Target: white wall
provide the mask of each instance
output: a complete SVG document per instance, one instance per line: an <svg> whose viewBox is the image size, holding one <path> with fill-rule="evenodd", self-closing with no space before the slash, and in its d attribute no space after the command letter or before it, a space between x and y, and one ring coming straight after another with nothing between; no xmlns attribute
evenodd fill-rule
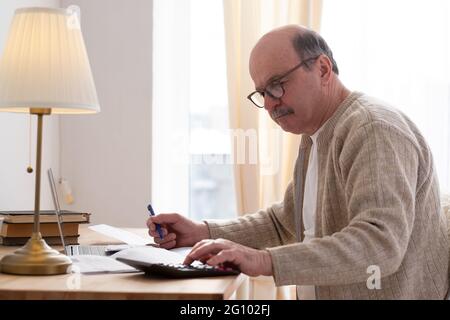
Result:
<svg viewBox="0 0 450 320"><path fill-rule="evenodd" d="M26 174L29 158L29 114L12 114L1 112L0 118L0 210L34 210L35 174ZM53 205L49 188L46 171L50 166L55 173L59 171L59 121L58 116L44 116L44 123L42 176L41 180L41 209L52 209ZM35 6L59 7L59 0L0 0L0 55L2 54L13 15L16 8ZM32 166L35 167L36 141L36 116L32 116Z"/></svg>
<svg viewBox="0 0 450 320"><path fill-rule="evenodd" d="M151 99L152 77L152 0L61 0L62 8L74 4L81 8L81 26L85 41L99 98L101 113L94 115L61 117L61 176L70 182L75 200L73 205L61 205L66 209L87 210L92 212L92 222L97 223L106 223L117 226L132 226L143 227L147 218L146 206L150 198L151 140Z"/></svg>

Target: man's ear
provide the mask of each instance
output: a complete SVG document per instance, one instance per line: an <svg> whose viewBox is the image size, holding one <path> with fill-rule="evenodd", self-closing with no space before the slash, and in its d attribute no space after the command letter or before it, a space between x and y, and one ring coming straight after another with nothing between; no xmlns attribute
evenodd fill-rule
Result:
<svg viewBox="0 0 450 320"><path fill-rule="evenodd" d="M327 84L329 81L331 77L333 71L332 70L332 64L329 58L325 55L321 55L321 56L319 59L319 64L320 76L323 84Z"/></svg>

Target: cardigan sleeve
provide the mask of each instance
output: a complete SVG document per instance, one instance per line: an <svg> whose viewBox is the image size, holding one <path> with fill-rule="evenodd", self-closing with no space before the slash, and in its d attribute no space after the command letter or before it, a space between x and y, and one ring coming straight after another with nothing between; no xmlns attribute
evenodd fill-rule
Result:
<svg viewBox="0 0 450 320"><path fill-rule="evenodd" d="M400 267L409 242L415 217L415 197L419 171L419 151L417 145L409 136L388 124L381 122L372 122L357 129L345 139L339 155L337 155L339 172L345 190L349 225L332 235L314 239L308 243L298 243L268 249L272 257L275 281L277 285L342 285L367 281L369 274L369 267L374 266L379 267L381 278L392 274Z"/></svg>
<svg viewBox="0 0 450 320"><path fill-rule="evenodd" d="M284 244L291 243L295 241L293 193L292 183L290 183L287 188L282 202L273 205L265 210L261 210L255 213L246 215L232 220L205 220L210 232L211 238L224 238L250 247L262 249L268 247L279 246Z"/></svg>

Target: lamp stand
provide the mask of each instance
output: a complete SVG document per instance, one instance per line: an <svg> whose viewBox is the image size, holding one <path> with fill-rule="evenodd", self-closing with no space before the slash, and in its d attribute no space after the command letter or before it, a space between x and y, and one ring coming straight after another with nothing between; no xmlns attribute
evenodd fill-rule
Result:
<svg viewBox="0 0 450 320"><path fill-rule="evenodd" d="M42 134L43 116L51 114L51 109L43 109L31 108L29 113L37 115L38 119L36 170L35 193L34 223L32 236L24 246L16 251L12 254L4 256L0 263L2 273L29 275L43 275L62 274L67 272L67 268L72 264L70 258L51 248L42 237L40 231L39 212L40 214L40 188L41 168L42 146Z"/></svg>

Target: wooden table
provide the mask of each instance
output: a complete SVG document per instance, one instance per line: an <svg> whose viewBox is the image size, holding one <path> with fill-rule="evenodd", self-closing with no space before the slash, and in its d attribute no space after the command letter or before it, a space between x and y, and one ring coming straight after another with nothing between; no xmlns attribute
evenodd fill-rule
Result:
<svg viewBox="0 0 450 320"><path fill-rule="evenodd" d="M142 299L211 299L218 300L234 298L234 294L246 278L245 275L189 279L164 279L146 276L142 273L86 275L78 274L70 274L47 276L25 276L11 275L0 273L0 300L9 299ZM118 244L117 240L112 239L92 231L83 225L80 229L80 244L88 245L97 244ZM0 257L12 252L19 247L0 246ZM148 237L146 229L126 229L140 235ZM54 249L62 250L62 247L54 247Z"/></svg>

